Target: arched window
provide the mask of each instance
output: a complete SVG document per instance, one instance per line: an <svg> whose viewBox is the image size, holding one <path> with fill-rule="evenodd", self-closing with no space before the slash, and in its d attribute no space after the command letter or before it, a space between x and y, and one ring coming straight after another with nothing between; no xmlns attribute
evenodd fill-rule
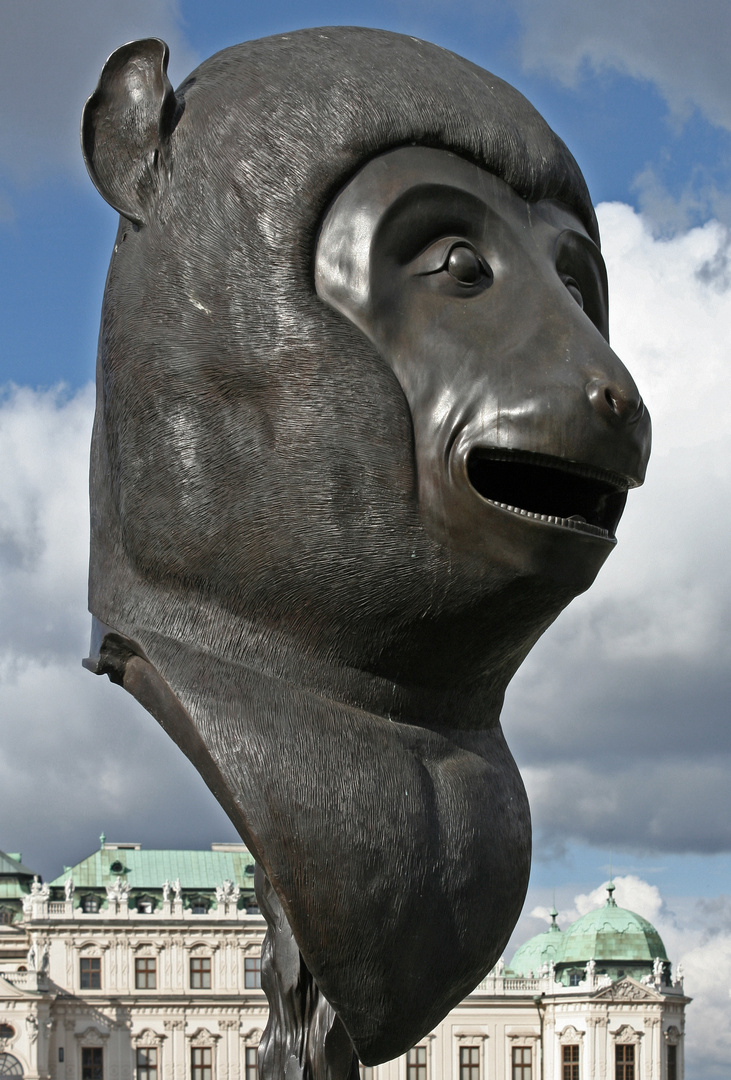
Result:
<svg viewBox="0 0 731 1080"><path fill-rule="evenodd" d="M19 1061L13 1056L7 1053L0 1053L0 1077L23 1077L23 1072L22 1067Z"/></svg>

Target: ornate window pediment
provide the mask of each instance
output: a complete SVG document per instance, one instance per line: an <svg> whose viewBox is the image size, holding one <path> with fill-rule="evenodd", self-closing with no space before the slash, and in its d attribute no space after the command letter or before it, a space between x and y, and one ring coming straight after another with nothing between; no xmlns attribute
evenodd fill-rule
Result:
<svg viewBox="0 0 731 1080"><path fill-rule="evenodd" d="M109 1031L103 1031L93 1025L88 1027L82 1032L76 1033L74 1037L79 1042L87 1046L103 1046L106 1041L109 1037Z"/></svg>
<svg viewBox="0 0 731 1080"><path fill-rule="evenodd" d="M557 1033L558 1039L561 1044L567 1043L574 1044L582 1044L584 1037L584 1032L575 1028L573 1025L567 1025L564 1029Z"/></svg>
<svg viewBox="0 0 731 1080"><path fill-rule="evenodd" d="M207 1029L200 1026L197 1030L188 1036L191 1045L196 1046L214 1046L216 1042L220 1039L220 1035L212 1033Z"/></svg>
<svg viewBox="0 0 731 1080"><path fill-rule="evenodd" d="M614 1031L609 1031L616 1044L617 1043L638 1045L644 1033L634 1029L628 1024L624 1024Z"/></svg>
<svg viewBox="0 0 731 1080"><path fill-rule="evenodd" d="M136 956L150 956L155 957L160 953L161 946L155 944L148 941L143 942L139 942L131 947L133 952Z"/></svg>
<svg viewBox="0 0 731 1080"><path fill-rule="evenodd" d="M669 1045L678 1045L681 1035L680 1031L675 1025L671 1025L663 1033L665 1041Z"/></svg>
<svg viewBox="0 0 731 1080"><path fill-rule="evenodd" d="M145 1028L141 1032L132 1035L131 1039L133 1046L160 1046L167 1036L157 1032L149 1028Z"/></svg>
<svg viewBox="0 0 731 1080"><path fill-rule="evenodd" d="M189 952L191 956L209 956L218 949L218 942L207 942L198 941L188 946Z"/></svg>
<svg viewBox="0 0 731 1080"><path fill-rule="evenodd" d="M100 942L92 940L88 940L81 943L78 947L79 954L84 956L93 955L99 955L104 947Z"/></svg>

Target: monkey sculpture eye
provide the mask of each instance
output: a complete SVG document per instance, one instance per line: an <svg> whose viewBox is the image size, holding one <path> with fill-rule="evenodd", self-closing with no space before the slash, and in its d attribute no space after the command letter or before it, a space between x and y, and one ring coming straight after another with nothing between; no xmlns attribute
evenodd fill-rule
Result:
<svg viewBox="0 0 731 1080"><path fill-rule="evenodd" d="M475 285L485 274L485 269L480 259L472 247L465 244L455 244L450 251L445 266L450 275L463 285Z"/></svg>
<svg viewBox="0 0 731 1080"><path fill-rule="evenodd" d="M458 288L473 289L477 292L493 283L493 273L491 268L468 241L451 237L444 237L433 243L412 262L412 272L419 276L433 276L436 280L443 274L448 274L452 284Z"/></svg>
<svg viewBox="0 0 731 1080"><path fill-rule="evenodd" d="M562 279L567 289L579 306L583 309L584 305L583 296L580 288L577 282L574 278L565 275Z"/></svg>

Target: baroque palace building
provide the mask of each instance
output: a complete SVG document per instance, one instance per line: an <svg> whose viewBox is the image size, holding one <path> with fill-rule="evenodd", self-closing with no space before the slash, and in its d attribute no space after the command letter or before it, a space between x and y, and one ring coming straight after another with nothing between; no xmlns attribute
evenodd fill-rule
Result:
<svg viewBox="0 0 731 1080"><path fill-rule="evenodd" d="M213 844L210 851L146 851L138 844L108 843L102 836L100 849L47 885L15 855L0 854L0 1077L33 1080L257 1080L257 1046L267 1020L267 1004L260 986L259 955L266 924L257 911L253 887L253 859L242 844ZM417 1046L401 1059L362 1071L363 1080L683 1080L684 995L682 977L674 977L660 937L648 921L616 905L610 881L606 903L561 932L554 911L550 928L519 948L508 969L503 962Z"/></svg>

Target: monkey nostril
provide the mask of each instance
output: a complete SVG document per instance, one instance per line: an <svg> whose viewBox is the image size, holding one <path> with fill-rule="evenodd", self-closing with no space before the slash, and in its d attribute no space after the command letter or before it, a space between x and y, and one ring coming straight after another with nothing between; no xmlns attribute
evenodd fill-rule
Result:
<svg viewBox="0 0 731 1080"><path fill-rule="evenodd" d="M614 384L605 382L601 380L592 380L586 388L589 399L596 410L607 417L626 424L636 423L644 412L644 405L638 393L627 393Z"/></svg>

